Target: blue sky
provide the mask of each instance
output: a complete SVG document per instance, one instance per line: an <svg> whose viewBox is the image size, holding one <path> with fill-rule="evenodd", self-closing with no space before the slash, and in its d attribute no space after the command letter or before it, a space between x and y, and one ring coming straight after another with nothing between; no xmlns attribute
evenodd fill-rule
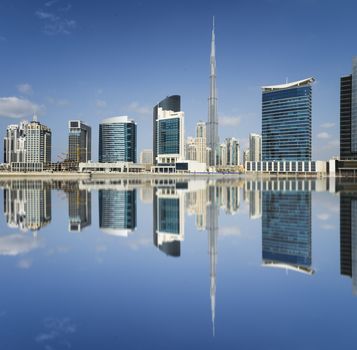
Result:
<svg viewBox="0 0 357 350"><path fill-rule="evenodd" d="M69 119L82 119L93 127L93 159L97 159L98 125L101 119L115 115L129 115L138 123L138 150L152 146L152 107L168 94L182 95L182 108L186 115L186 136L194 135L194 128L197 120L207 120L207 108L210 43L212 16L216 16L216 32L219 110L221 120L220 139L231 136L241 139L242 149L246 146L249 133L261 131L261 93L260 86L302 79L311 76L317 79L313 89L313 158L323 159L339 153L339 77L351 73L352 57L357 54L355 46L357 29L355 22L357 2L347 0L335 1L323 0L169 1L118 1L50 0L46 1L2 0L0 4L0 125L3 135L8 124L16 123L22 118L30 118L35 108L41 122L51 127L53 134L53 160L67 149L67 123Z"/></svg>

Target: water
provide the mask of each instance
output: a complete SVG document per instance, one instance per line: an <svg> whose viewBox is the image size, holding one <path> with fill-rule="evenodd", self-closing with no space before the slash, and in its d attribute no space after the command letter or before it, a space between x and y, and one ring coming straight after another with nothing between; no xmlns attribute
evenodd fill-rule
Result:
<svg viewBox="0 0 357 350"><path fill-rule="evenodd" d="M329 180L304 180L255 181L251 180L187 181L180 179L148 180L133 179L71 182L1 180L3 191L0 244L0 349L179 349L352 349L357 341L355 330L357 319L357 187L354 182Z"/></svg>

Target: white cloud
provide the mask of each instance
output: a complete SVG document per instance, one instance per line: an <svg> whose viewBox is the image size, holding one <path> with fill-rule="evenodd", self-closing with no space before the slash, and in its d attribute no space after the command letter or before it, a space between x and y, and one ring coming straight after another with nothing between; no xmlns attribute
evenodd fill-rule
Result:
<svg viewBox="0 0 357 350"><path fill-rule="evenodd" d="M107 105L106 101L98 99L96 101L96 107L99 108L105 108Z"/></svg>
<svg viewBox="0 0 357 350"><path fill-rule="evenodd" d="M13 234L0 237L0 255L11 256L15 256L27 253L34 249L39 248L39 240L35 239L30 236L26 236L19 234Z"/></svg>
<svg viewBox="0 0 357 350"><path fill-rule="evenodd" d="M32 260L30 259L21 259L18 263L18 265L17 263L18 268L22 269L26 269L24 270L31 268L32 264Z"/></svg>
<svg viewBox="0 0 357 350"><path fill-rule="evenodd" d="M33 93L33 90L31 85L27 83L22 83L18 85L17 84L17 88L19 92L23 94L30 95Z"/></svg>
<svg viewBox="0 0 357 350"><path fill-rule="evenodd" d="M321 132L317 134L317 138L322 139L326 139L330 138L330 135L326 132Z"/></svg>
<svg viewBox="0 0 357 350"><path fill-rule="evenodd" d="M44 110L44 106L36 104L26 99L15 97L0 97L0 117L19 118L24 118L32 116L34 113L39 114L43 114Z"/></svg>
<svg viewBox="0 0 357 350"><path fill-rule="evenodd" d="M222 127L228 126L226 127L238 126L240 125L241 119L239 116L220 116L219 118L219 122L220 126L224 126Z"/></svg>
<svg viewBox="0 0 357 350"><path fill-rule="evenodd" d="M58 10L53 12L49 12L39 9L34 13L42 22L43 20L44 27L43 29L45 34L49 35L64 34L69 34L75 29L77 24L75 20L63 17L63 12L68 12L71 7L67 7L60 9L56 9ZM56 1L49 1L44 5L47 7L51 7Z"/></svg>
<svg viewBox="0 0 357 350"><path fill-rule="evenodd" d="M335 127L335 123L329 122L328 122L321 124L320 127L323 128L331 128Z"/></svg>
<svg viewBox="0 0 357 350"><path fill-rule="evenodd" d="M236 236L240 235L240 228L235 226L231 226L233 227L221 227L219 230L219 235L222 236Z"/></svg>
<svg viewBox="0 0 357 350"><path fill-rule="evenodd" d="M59 1L60 0L50 0L46 2L45 5L46 7L50 7Z"/></svg>
<svg viewBox="0 0 357 350"><path fill-rule="evenodd" d="M322 214L318 214L317 217L319 220L325 221L329 219L330 218L329 214L325 213L320 213Z"/></svg>
<svg viewBox="0 0 357 350"><path fill-rule="evenodd" d="M146 106L143 106L138 103L139 102L134 101L133 102L129 104L128 109L131 112L136 113L142 115L151 115L152 113L152 109Z"/></svg>

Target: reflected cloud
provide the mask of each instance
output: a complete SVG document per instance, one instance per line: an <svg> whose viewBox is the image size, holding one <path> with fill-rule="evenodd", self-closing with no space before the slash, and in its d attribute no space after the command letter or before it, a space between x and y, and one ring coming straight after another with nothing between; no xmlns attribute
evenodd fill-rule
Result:
<svg viewBox="0 0 357 350"><path fill-rule="evenodd" d="M30 236L18 234L13 234L0 237L0 255L9 256L15 256L28 253L31 251L40 247L40 243L39 239Z"/></svg>

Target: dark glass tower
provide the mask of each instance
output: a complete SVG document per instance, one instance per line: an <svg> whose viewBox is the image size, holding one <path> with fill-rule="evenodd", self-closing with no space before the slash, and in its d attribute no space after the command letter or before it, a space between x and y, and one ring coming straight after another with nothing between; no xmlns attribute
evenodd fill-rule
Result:
<svg viewBox="0 0 357 350"><path fill-rule="evenodd" d="M68 155L68 159L75 162L87 162L91 160L91 127L82 122L78 120L70 120L69 123L69 134Z"/></svg>
<svg viewBox="0 0 357 350"><path fill-rule="evenodd" d="M262 241L263 257L264 265L290 268L307 273L312 273L311 266L311 192L263 192L262 199Z"/></svg>
<svg viewBox="0 0 357 350"><path fill-rule="evenodd" d="M289 161L310 161L312 154L312 88L313 78L303 80L282 85L268 86L262 87L262 161L284 160Z"/></svg>
<svg viewBox="0 0 357 350"><path fill-rule="evenodd" d="M153 109L153 163L157 165L157 160L156 158L158 153L157 144L158 135L157 134L157 127L158 109L160 106L163 110L167 110L175 112L179 112L181 109L181 97L178 95L173 95L167 97L157 104Z"/></svg>
<svg viewBox="0 0 357 350"><path fill-rule="evenodd" d="M99 127L99 162L106 162L110 163L121 162L131 162L136 163L137 133L137 128L135 122L126 117L114 117L103 120Z"/></svg>

